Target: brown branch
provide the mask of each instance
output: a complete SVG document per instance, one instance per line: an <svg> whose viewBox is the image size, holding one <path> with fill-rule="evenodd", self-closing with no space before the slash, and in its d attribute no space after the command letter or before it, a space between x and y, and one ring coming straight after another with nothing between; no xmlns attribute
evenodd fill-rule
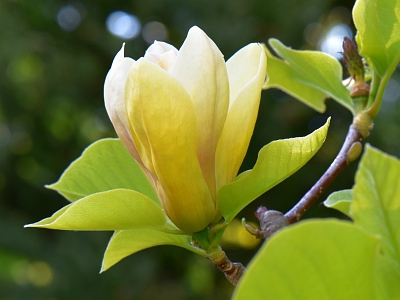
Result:
<svg viewBox="0 0 400 300"><path fill-rule="evenodd" d="M224 251L220 251L219 255L215 258L209 258L215 266L223 272L228 280L235 286L236 286L239 280L243 274L245 270L245 267L240 263L232 263L227 257Z"/></svg>
<svg viewBox="0 0 400 300"><path fill-rule="evenodd" d="M334 161L323 175L292 209L284 215L290 224L299 221L303 215L315 202L345 167L352 161L356 159L361 152L361 146L359 142L364 138L357 128L353 123L350 127L343 145L340 151ZM352 156L352 152L358 152L353 155Z"/></svg>
<svg viewBox="0 0 400 300"><path fill-rule="evenodd" d="M343 145L336 158L324 174L293 208L284 215L281 212L270 210L262 206L254 213L260 222L260 230L246 228L248 231L257 237L267 239L277 231L291 223L299 221L304 214L317 200L339 174L349 163L357 158L361 152L362 148L360 141L367 136L368 136L372 121L367 116L359 115L353 121L353 123L350 127Z"/></svg>

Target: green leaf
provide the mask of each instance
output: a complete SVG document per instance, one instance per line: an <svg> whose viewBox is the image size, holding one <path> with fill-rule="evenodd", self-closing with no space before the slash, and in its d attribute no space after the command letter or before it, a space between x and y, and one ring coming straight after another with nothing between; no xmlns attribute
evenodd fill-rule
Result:
<svg viewBox="0 0 400 300"><path fill-rule="evenodd" d="M358 31L356 38L358 45L360 54L366 58L369 64L377 73L381 77L394 65L398 63L400 59L400 1L396 0L376 0L372 1L364 0L358 0L355 5L353 11L353 15L354 23Z"/></svg>
<svg viewBox="0 0 400 300"><path fill-rule="evenodd" d="M351 206L351 214L356 224L371 232L380 236L383 252L391 258L397 265L400 269L400 161L397 159L367 145L365 153L361 160L357 174L355 179L356 183L353 190L354 196L354 200Z"/></svg>
<svg viewBox="0 0 400 300"><path fill-rule="evenodd" d="M190 244L190 237L183 235L176 235L153 229L133 229L127 230L116 231L110 240L104 255L101 272L105 271L124 258L141 250L152 247L162 245L172 245L182 247L187 249L200 255L205 256L205 252L198 248L194 247Z"/></svg>
<svg viewBox="0 0 400 300"><path fill-rule="evenodd" d="M64 172L59 180L55 183L46 187L57 191L70 201L74 201L83 197L96 193L114 189L122 188L134 190L147 196L161 206L157 196L149 181L137 163L125 148L119 139L104 139L95 142L86 149L79 158L72 163Z"/></svg>
<svg viewBox="0 0 400 300"><path fill-rule="evenodd" d="M218 198L217 202L220 210L225 219L228 223L246 206L262 194L276 185L297 171L319 150L326 138L330 120L328 120L325 125L312 133L305 137L296 138L274 141L265 146L260 150L257 161L253 169L240 174L235 181L222 187L218 192Z"/></svg>
<svg viewBox="0 0 400 300"><path fill-rule="evenodd" d="M350 206L353 200L353 191L351 190L344 190L340 191L337 191L330 194L328 198L323 202L326 207L333 208L341 212L351 218L350 213Z"/></svg>
<svg viewBox="0 0 400 300"><path fill-rule="evenodd" d="M324 102L325 98L330 97L336 100L337 102L353 112L352 100L349 92L342 83L342 68L338 60L327 54L316 51L298 51L288 48L279 41L275 39L270 39L269 44L283 60L274 57L267 49L266 53L268 58L267 71L267 81L264 87L267 88L274 87L279 88L320 112L326 111Z"/></svg>
<svg viewBox="0 0 400 300"><path fill-rule="evenodd" d="M374 299L373 281L375 261L375 256L378 250L378 239L348 222L333 220L312 220L302 222L284 229L272 237L262 248L252 261L234 293L233 299L239 300L290 299L314 300L335 299Z"/></svg>
<svg viewBox="0 0 400 300"><path fill-rule="evenodd" d="M400 269L386 256L380 254L377 255L376 268L374 273L375 275L373 280L376 291L376 299L400 299L400 290L399 286L400 280Z"/></svg>
<svg viewBox="0 0 400 300"><path fill-rule="evenodd" d="M55 213L50 217L36 223L24 226L27 227L36 227L53 229L72 230L111 230L141 228L164 228L167 222L165 213L156 203L146 196L135 191L122 189L117 189L109 191L103 192L90 195L74 202L64 207Z"/></svg>

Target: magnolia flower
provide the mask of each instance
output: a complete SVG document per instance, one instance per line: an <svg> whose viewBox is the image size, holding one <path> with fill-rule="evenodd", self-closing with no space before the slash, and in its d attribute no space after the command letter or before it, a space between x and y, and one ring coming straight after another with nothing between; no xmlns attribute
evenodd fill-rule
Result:
<svg viewBox="0 0 400 300"><path fill-rule="evenodd" d="M258 111L260 96L266 73L266 57L261 44L251 44L243 48L225 63L223 56L213 41L199 27L194 27L189 30L188 36L179 51L174 47L166 43L156 41L148 49L144 56L136 61L124 56L124 47L117 53L105 82L104 93L106 109L120 139L127 149L143 170L152 184L168 216L175 225L185 232L198 232L222 218L218 208L218 189L234 180L245 155L252 135Z"/></svg>

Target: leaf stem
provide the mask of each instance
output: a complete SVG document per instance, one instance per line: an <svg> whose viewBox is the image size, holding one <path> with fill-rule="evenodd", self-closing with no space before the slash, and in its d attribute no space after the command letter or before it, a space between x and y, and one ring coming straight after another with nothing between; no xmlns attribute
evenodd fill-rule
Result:
<svg viewBox="0 0 400 300"><path fill-rule="evenodd" d="M368 109L372 105L376 96L377 92L379 88L380 83L380 79L378 75L377 75L375 71L371 71L372 73L371 85L369 97L367 105Z"/></svg>
<svg viewBox="0 0 400 300"><path fill-rule="evenodd" d="M356 159L358 155L353 155L354 151L358 152L358 149L354 150L352 149L358 148L361 150L359 142L366 136L362 134L354 120L353 123L350 127L343 145L340 151L334 161L323 175L292 209L284 215L290 224L299 221L303 215L316 201L344 168L352 161Z"/></svg>
<svg viewBox="0 0 400 300"><path fill-rule="evenodd" d="M399 52L383 76L379 84L379 87L371 107L369 108L367 112L371 117L373 119L375 118L378 113L380 109L384 92L387 84L392 75L396 68L400 59L400 54Z"/></svg>

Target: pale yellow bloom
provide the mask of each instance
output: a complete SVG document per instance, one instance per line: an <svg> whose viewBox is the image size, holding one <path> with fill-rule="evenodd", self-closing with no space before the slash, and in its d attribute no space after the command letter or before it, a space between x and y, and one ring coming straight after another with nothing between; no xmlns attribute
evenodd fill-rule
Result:
<svg viewBox="0 0 400 300"><path fill-rule="evenodd" d="M254 127L259 107L260 95L266 72L266 57L261 44L251 44L243 48L225 63L223 56L213 41L199 27L194 27L189 30L188 36L179 51L168 43L156 42L149 47L144 57L136 61L130 58L124 57L124 46L117 54L105 81L104 96L107 111L119 137L125 146L142 168L153 185L168 216L177 227L188 232L198 232L220 217L218 207L217 192L220 187L233 181L245 156Z"/></svg>

